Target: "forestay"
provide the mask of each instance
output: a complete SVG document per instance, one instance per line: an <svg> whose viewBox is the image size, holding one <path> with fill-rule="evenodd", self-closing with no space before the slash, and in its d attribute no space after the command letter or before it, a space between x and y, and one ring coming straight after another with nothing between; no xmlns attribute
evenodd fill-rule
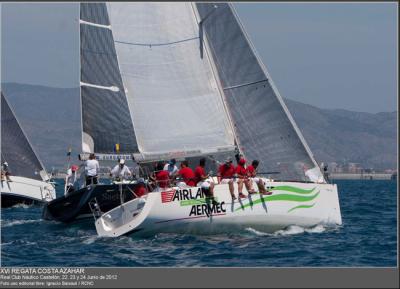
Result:
<svg viewBox="0 0 400 289"><path fill-rule="evenodd" d="M112 31L111 30L106 5L105 3L80 3L81 76L82 121L83 129L83 142L86 146L83 151L87 151L87 147L92 147L96 153L110 153L115 152L115 147L118 143L121 153L131 152L129 153L137 152L137 146L131 118L118 65L117 56L115 50Z"/></svg>
<svg viewBox="0 0 400 289"><path fill-rule="evenodd" d="M40 180L42 180L41 175L46 175L40 172L44 170L43 166L37 157L26 137L3 93L1 93L1 164L6 161L9 166L10 172L12 175L30 178Z"/></svg>
<svg viewBox="0 0 400 289"><path fill-rule="evenodd" d="M205 55L201 55L199 47L199 27L196 21L192 3L115 3L111 2L107 5L121 72L130 108L138 144L139 150L145 158L161 158L167 154L193 155L234 149L234 136L225 111L222 97L212 70L210 59Z"/></svg>
<svg viewBox="0 0 400 289"><path fill-rule="evenodd" d="M259 172L276 171L280 172L279 178L286 180L301 180L324 181L320 171L307 145L267 72L250 41L231 5L227 3L195 3L200 17L197 21L203 21L204 34L216 66L223 88L229 110L231 114L240 148L248 159L260 159Z"/></svg>

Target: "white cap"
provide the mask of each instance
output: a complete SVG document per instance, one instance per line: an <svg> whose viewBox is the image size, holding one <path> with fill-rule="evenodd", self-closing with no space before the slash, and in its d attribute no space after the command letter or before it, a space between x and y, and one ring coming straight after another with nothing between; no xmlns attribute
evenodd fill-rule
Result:
<svg viewBox="0 0 400 289"><path fill-rule="evenodd" d="M8 163L6 162L2 163L6 166L8 166Z"/></svg>
<svg viewBox="0 0 400 289"><path fill-rule="evenodd" d="M125 162L125 160L124 159L120 159L119 163L122 164L126 163Z"/></svg>

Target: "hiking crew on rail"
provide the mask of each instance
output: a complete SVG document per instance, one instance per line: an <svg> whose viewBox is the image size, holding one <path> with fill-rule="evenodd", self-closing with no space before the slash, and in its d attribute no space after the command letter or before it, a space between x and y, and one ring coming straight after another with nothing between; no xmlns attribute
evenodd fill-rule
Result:
<svg viewBox="0 0 400 289"><path fill-rule="evenodd" d="M215 183L213 181L211 176L205 172L206 159L202 157L199 161L199 165L194 169L190 168L187 160L182 161L180 164L180 169L177 170L175 158L171 160L166 164L161 161L157 163L155 170L150 179L157 186L164 189L175 185L179 187L201 187L212 200L215 201L214 194ZM243 192L243 187L246 187L248 194L253 194L257 192L253 189L253 182L255 182L260 193L260 194L267 195L272 194L266 190L264 182L262 178L257 177L257 168L259 164L259 160L254 160L251 165L247 166L246 161L243 157L239 157L237 166L235 167L232 162L232 158L228 157L223 164L218 167L217 180L218 184L228 184L230 194L233 200L237 199L234 190L234 185L236 178L238 185L238 198L244 198L248 197Z"/></svg>

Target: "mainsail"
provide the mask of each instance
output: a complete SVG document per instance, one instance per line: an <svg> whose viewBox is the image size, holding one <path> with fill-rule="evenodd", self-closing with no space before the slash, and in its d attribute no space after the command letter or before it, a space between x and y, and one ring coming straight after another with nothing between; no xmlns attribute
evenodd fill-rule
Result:
<svg viewBox="0 0 400 289"><path fill-rule="evenodd" d="M16 118L3 93L1 93L1 148L0 146L1 154L1 164L7 162L12 175L20 176L40 180L46 175L42 164L37 157Z"/></svg>
<svg viewBox="0 0 400 289"><path fill-rule="evenodd" d="M199 48L199 26L195 18L194 6L190 3L118 3L109 2L107 5L121 72L133 120L139 150L143 159L164 159L169 156L190 156L234 150L234 137L230 123L224 110L222 94L212 68L212 63L208 57L203 57Z"/></svg>
<svg viewBox="0 0 400 289"><path fill-rule="evenodd" d="M115 49L113 36L105 3L80 3L80 10L81 87L83 143L87 146L82 149L88 153L88 150L100 153L114 153L117 145L119 153L132 153L137 152L137 147L135 135L131 118L118 64L118 61Z"/></svg>
<svg viewBox="0 0 400 289"><path fill-rule="evenodd" d="M225 3L196 3L205 39L210 50L220 78L225 96L235 129L237 139L241 149L249 160L256 159L260 160L260 166L259 171L280 171L280 179L293 180L302 180L323 181L322 175L306 143L266 70L250 41L231 4Z"/></svg>

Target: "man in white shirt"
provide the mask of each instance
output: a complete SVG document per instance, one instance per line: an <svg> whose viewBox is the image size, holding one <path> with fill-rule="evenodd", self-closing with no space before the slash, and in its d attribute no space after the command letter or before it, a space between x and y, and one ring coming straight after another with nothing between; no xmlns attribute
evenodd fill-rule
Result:
<svg viewBox="0 0 400 289"><path fill-rule="evenodd" d="M98 175L100 168L99 163L95 158L95 154L93 153L92 152L89 156L89 161L88 159L85 163L86 184L86 186L93 184L98 184Z"/></svg>
<svg viewBox="0 0 400 289"><path fill-rule="evenodd" d="M130 170L129 169L125 164L125 160L123 159L121 159L117 165L112 169L110 174L114 179L119 180L121 181L126 179L130 176L132 175Z"/></svg>
<svg viewBox="0 0 400 289"><path fill-rule="evenodd" d="M175 159L171 159L164 167L163 170L168 171L170 177L171 177L177 174L178 170L177 166L176 165L176 161Z"/></svg>

